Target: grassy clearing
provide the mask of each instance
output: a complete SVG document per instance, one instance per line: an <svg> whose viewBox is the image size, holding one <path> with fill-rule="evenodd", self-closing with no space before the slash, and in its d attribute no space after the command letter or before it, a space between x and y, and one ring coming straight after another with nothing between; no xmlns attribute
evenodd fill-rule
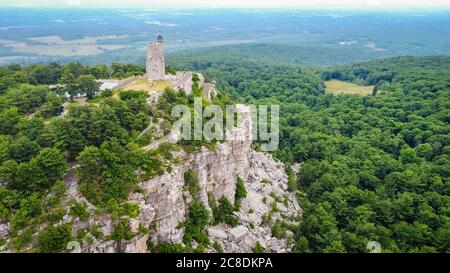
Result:
<svg viewBox="0 0 450 273"><path fill-rule="evenodd" d="M325 82L326 90L327 93L331 93L336 95L339 94L352 94L365 95L371 95L374 88L374 86L362 86L351 83L338 80L331 80Z"/></svg>
<svg viewBox="0 0 450 273"><path fill-rule="evenodd" d="M141 79L133 82L121 89L126 91L129 90L141 90L146 91L150 93L153 93L163 91L166 87L170 87L172 83L161 81L156 81L152 83L150 83L146 80L145 79Z"/></svg>

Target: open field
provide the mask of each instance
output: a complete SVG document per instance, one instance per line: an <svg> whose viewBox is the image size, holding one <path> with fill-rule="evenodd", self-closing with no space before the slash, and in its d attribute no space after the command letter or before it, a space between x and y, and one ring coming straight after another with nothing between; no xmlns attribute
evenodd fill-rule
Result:
<svg viewBox="0 0 450 273"><path fill-rule="evenodd" d="M327 93L338 94L352 94L365 95L371 95L374 88L374 86L362 86L351 83L338 80L331 80L325 82L326 90Z"/></svg>
<svg viewBox="0 0 450 273"><path fill-rule="evenodd" d="M112 41L116 39L123 39L127 37L126 35L118 36L109 35L109 36L86 37L81 39L67 40L62 39L60 36L46 36L29 38L24 41L19 41L4 39L0 39L0 45L12 49L14 53L27 54L34 54L46 56L63 56L67 57L74 56L86 56L97 55L112 50L116 50L129 47L127 45L118 43L106 44L100 44L97 42L106 41Z"/></svg>
<svg viewBox="0 0 450 273"><path fill-rule="evenodd" d="M160 81L156 81L150 84L147 80L143 79L139 79L131 83L123 88L121 89L126 91L129 90L140 90L147 91L150 93L154 93L162 91L167 87L170 87L172 84L170 82Z"/></svg>
<svg viewBox="0 0 450 273"><path fill-rule="evenodd" d="M0 64L18 63L27 65L35 63L79 61L86 64L92 64L118 62L143 64L147 41L154 40L159 31L164 36L167 59L170 62L174 54L189 49L182 58L198 61L190 56L192 51L208 51L209 55L221 57L225 54L235 57L252 59L257 62L265 61L270 63L297 64L312 66L326 66L370 60L402 55L450 55L450 16L448 11L425 11L419 15L414 12L395 13L379 11L362 15L359 11L315 10L260 10L256 12L238 9L213 10L193 9L188 12L165 9L150 11L143 9L51 9L0 8Z"/></svg>

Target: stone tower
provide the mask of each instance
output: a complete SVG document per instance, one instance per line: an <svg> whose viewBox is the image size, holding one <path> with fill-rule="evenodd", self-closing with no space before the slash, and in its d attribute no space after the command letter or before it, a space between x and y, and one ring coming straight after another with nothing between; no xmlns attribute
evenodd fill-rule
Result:
<svg viewBox="0 0 450 273"><path fill-rule="evenodd" d="M147 57L146 66L147 79L150 81L159 80L164 80L165 76L165 62L164 57L163 36L159 33L156 40L157 41L148 43Z"/></svg>

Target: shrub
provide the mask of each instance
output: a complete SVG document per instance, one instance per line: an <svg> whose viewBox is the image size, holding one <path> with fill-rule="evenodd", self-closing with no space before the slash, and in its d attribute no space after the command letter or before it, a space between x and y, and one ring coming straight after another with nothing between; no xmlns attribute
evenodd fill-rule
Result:
<svg viewBox="0 0 450 273"><path fill-rule="evenodd" d="M193 253L203 253L205 252L205 248L203 244L199 244L193 251Z"/></svg>
<svg viewBox="0 0 450 273"><path fill-rule="evenodd" d="M70 208L70 213L69 213L71 216L78 217L80 221L85 221L89 218L89 214L84 203L80 203L76 201L75 200Z"/></svg>
<svg viewBox="0 0 450 273"><path fill-rule="evenodd" d="M271 211L274 212L278 212L279 210L277 204L276 200L275 202L274 200L271 204Z"/></svg>
<svg viewBox="0 0 450 273"><path fill-rule="evenodd" d="M205 245L209 245L209 240L208 236L204 233L203 229L209 222L209 214L207 210L201 203L194 201L189 208L189 216L185 224L185 231L184 242L189 245L191 244L192 240L194 240L201 244Z"/></svg>
<svg viewBox="0 0 450 273"><path fill-rule="evenodd" d="M161 244L155 247L154 247L153 251L156 253L183 253L185 252L185 248L180 244Z"/></svg>
<svg viewBox="0 0 450 273"><path fill-rule="evenodd" d="M267 179L264 179L260 181L260 183L270 185L272 185L272 182L271 181Z"/></svg>
<svg viewBox="0 0 450 273"><path fill-rule="evenodd" d="M32 219L36 218L42 214L42 201L39 196L36 192L27 198L21 200L20 204L20 208L13 214L11 221L11 225L13 230L17 230L22 228L29 224Z"/></svg>
<svg viewBox="0 0 450 273"><path fill-rule="evenodd" d="M192 205L190 206L189 211L189 221L193 224L202 228L206 226L209 222L209 214L207 210L201 203L197 202L194 201Z"/></svg>
<svg viewBox="0 0 450 273"><path fill-rule="evenodd" d="M129 226L129 221L126 219L121 219L117 225L116 225L112 234L111 235L111 239L114 240L118 241L123 240L129 240L133 238L133 234L130 229Z"/></svg>
<svg viewBox="0 0 450 273"><path fill-rule="evenodd" d="M282 230L280 222L278 219L272 227L272 236L273 236L279 239L283 236L283 228Z"/></svg>
<svg viewBox="0 0 450 273"><path fill-rule="evenodd" d="M66 212L64 209L60 208L56 208L49 212L46 216L47 220L51 223L57 223L62 220Z"/></svg>
<svg viewBox="0 0 450 273"><path fill-rule="evenodd" d="M38 236L37 248L37 252L50 253L62 252L66 250L67 243L72 240L72 227L68 224L57 226L53 226L51 225L46 227Z"/></svg>
<svg viewBox="0 0 450 273"><path fill-rule="evenodd" d="M232 226L233 226L237 225L238 221L238 219L233 215L234 208L230 201L225 197L221 197L223 198L219 199L219 203L217 207L214 211L214 220L215 224L222 223L226 223Z"/></svg>
<svg viewBox="0 0 450 273"><path fill-rule="evenodd" d="M259 242L260 241L257 241L253 249L253 253L264 253L265 251L265 250L261 245Z"/></svg>
<svg viewBox="0 0 450 273"><path fill-rule="evenodd" d="M245 187L244 181L239 177L237 177L236 187L235 194L235 210L238 211L240 210L241 204L241 200L246 197L247 197L247 190Z"/></svg>
<svg viewBox="0 0 450 273"><path fill-rule="evenodd" d="M193 170L191 169L184 173L184 179L185 183L188 188L189 192L194 196L200 191L199 180L198 176L198 172L195 170Z"/></svg>
<svg viewBox="0 0 450 273"><path fill-rule="evenodd" d="M113 91L109 89L107 89L103 91L100 93L100 96L104 98L111 97L113 95Z"/></svg>
<svg viewBox="0 0 450 273"><path fill-rule="evenodd" d="M261 225L267 225L271 223L273 216L273 212L268 212L270 213L265 214L262 216L262 220Z"/></svg>
<svg viewBox="0 0 450 273"><path fill-rule="evenodd" d="M120 215L129 217L134 218L138 217L140 213L140 208L139 204L131 203L123 203L119 205L119 207L118 211Z"/></svg>
<svg viewBox="0 0 450 273"><path fill-rule="evenodd" d="M98 225L95 225L91 227L90 232L97 240L100 240L104 238L104 234L103 233Z"/></svg>
<svg viewBox="0 0 450 273"><path fill-rule="evenodd" d="M192 80L193 82L197 82L201 79L199 79L199 75L196 73L195 72L192 76Z"/></svg>
<svg viewBox="0 0 450 273"><path fill-rule="evenodd" d="M196 226L192 224L187 224L185 227L185 234L183 239L184 243L190 246L193 240L194 240L200 244L207 245L209 244L209 238L203 230L198 226Z"/></svg>
<svg viewBox="0 0 450 273"><path fill-rule="evenodd" d="M213 244L213 248L215 249L217 253L223 253L223 248L222 248L217 240L215 240Z"/></svg>
<svg viewBox="0 0 450 273"><path fill-rule="evenodd" d="M168 66L166 66L165 70L167 74L177 75L176 74L176 69L172 67Z"/></svg>
<svg viewBox="0 0 450 273"><path fill-rule="evenodd" d="M237 217L233 215L227 215L225 219L225 223L229 225L230 226L234 227L238 225L238 221L239 221Z"/></svg>
<svg viewBox="0 0 450 273"><path fill-rule="evenodd" d="M124 91L119 93L119 97L123 100L138 99L145 99L149 96L147 92L143 91L139 91L131 90L129 91Z"/></svg>
<svg viewBox="0 0 450 273"><path fill-rule="evenodd" d="M208 192L207 194L209 207L214 211L217 207L217 201L213 193L212 192Z"/></svg>
<svg viewBox="0 0 450 273"><path fill-rule="evenodd" d="M16 251L19 251L25 246L32 242L33 234L35 230L35 228L34 227L30 227L23 230L22 231L20 235L11 239L11 243L13 247Z"/></svg>
<svg viewBox="0 0 450 273"><path fill-rule="evenodd" d="M289 166L285 169L287 169L288 179L288 191L290 191L292 192L297 190L297 184L296 177L294 172L290 166Z"/></svg>

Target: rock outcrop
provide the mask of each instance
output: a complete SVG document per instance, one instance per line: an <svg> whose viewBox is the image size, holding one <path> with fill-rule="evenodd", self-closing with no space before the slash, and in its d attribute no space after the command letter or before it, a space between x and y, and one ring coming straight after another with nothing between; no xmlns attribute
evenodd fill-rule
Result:
<svg viewBox="0 0 450 273"><path fill-rule="evenodd" d="M70 199L85 204L91 216L86 220L82 221L75 216L67 214L60 224L72 222L74 236L81 230L87 231L86 237L80 243L78 251L85 252L106 253L119 252L142 253L148 251L148 242L154 245L161 244L182 243L184 234L183 223L186 219L189 205L194 198L212 213L208 196L214 196L216 201L225 196L231 203L235 203L236 183L238 177L242 178L247 191L247 197L241 200L241 209L233 213L238 220L237 226L231 227L224 224L206 227L205 231L209 237L212 245L219 245L224 252L252 252L257 242L268 252L289 252L293 247L292 232L283 229L283 234L274 234L272 225L282 223L296 225L301 217L301 211L294 194L287 191L287 176L284 170L284 165L267 154L254 151L252 147L250 108L240 105L237 110L245 114L236 128L227 133L229 139L222 143L217 143L214 150L203 148L197 152L177 154L180 163L172 167L170 172L140 183L141 192L131 194L126 202L139 206L139 214L132 217L124 217L133 236L130 240L117 240L112 235L120 220L107 213L101 213L77 191L77 180L72 171L67 174L65 180L69 187L66 199L66 210L69 211ZM194 197L186 188L184 174L190 170L195 170L198 175L198 183L199 189ZM3 223L0 227L0 238L8 236L8 226ZM213 253L218 250L212 247L205 250ZM99 233L103 236L94 236Z"/></svg>
<svg viewBox="0 0 450 273"><path fill-rule="evenodd" d="M0 239L6 239L9 234L9 224L0 224Z"/></svg>
<svg viewBox="0 0 450 273"><path fill-rule="evenodd" d="M189 196L184 190L184 173L190 170L196 170L198 174L200 190L195 199L211 210L208 203L208 193L214 195L217 199L223 196L234 203L235 187L237 177L246 177L247 170L249 166L249 156L251 149L251 126L250 115L246 116L231 134L230 139L223 143L218 143L214 151L203 148L198 152L183 155L182 160L183 164L173 167L171 172L139 184L146 194L146 203L154 207L155 213L154 225L156 226L156 243L176 243L181 242L184 233L182 228L177 228L185 219ZM248 114L250 109L240 106L240 111Z"/></svg>
<svg viewBox="0 0 450 273"><path fill-rule="evenodd" d="M198 174L200 190L195 199L203 204L207 209L211 211L208 201L208 194L212 194L217 200L224 196L234 204L237 177L243 178L249 195L242 200L240 212L234 212L239 221L239 225L234 228L222 224L214 227L207 228L207 232L212 241L217 241L225 252L251 252L257 240L267 251L278 252L288 252L293 246L287 235L279 239L272 235L271 225L282 220L290 224L297 224L301 211L294 194L287 191L287 177L282 163L273 159L270 155L254 151L251 147L251 119L243 119L238 129L232 133L233 137L229 141L218 144L214 151L208 150L204 148L200 151L186 155L182 160L184 164L173 167L171 172L144 182L140 184L146 195L146 204L152 206L156 213L153 221L155 228L154 243L181 243L184 233L181 223L186 220L187 208L192 198L189 193L185 190L184 173L191 169L196 170ZM240 111L249 111L242 107Z"/></svg>
<svg viewBox="0 0 450 273"><path fill-rule="evenodd" d="M240 211L235 213L239 220L239 226L234 228L221 224L207 229L208 233L212 240L216 240L225 252L251 252L257 242L269 252L288 252L293 248L292 233L287 229L280 239L272 235L272 226L278 221L285 221L286 223L296 225L302 215L302 211L297 202L294 193L287 192L287 176L284 171L284 165L280 162L276 161L269 155L251 150L249 153L249 167L247 170L245 183L248 193L247 197L242 200Z"/></svg>

